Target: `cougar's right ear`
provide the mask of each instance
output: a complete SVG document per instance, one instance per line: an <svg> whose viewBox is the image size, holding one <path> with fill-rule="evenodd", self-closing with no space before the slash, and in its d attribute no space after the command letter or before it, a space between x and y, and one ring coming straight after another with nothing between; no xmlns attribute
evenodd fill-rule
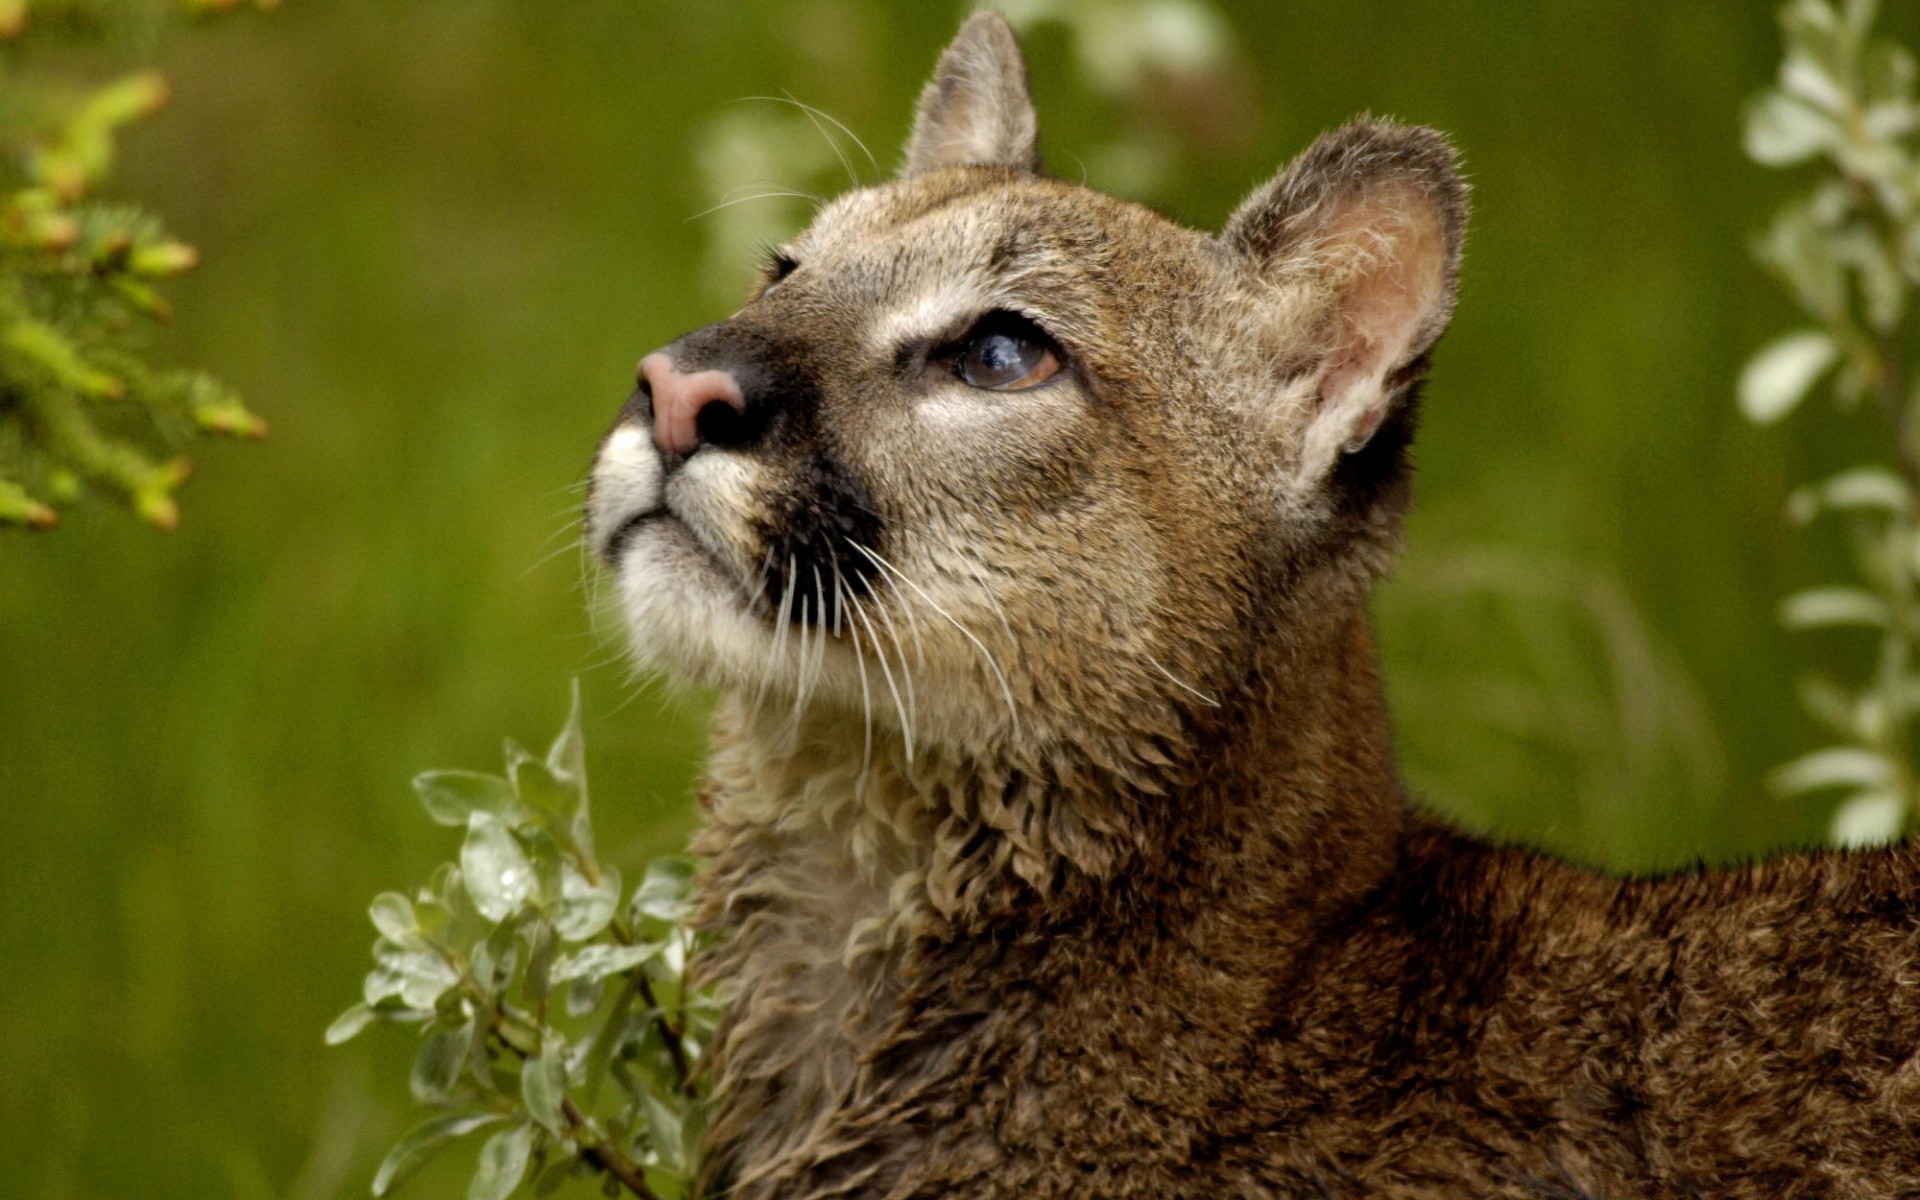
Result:
<svg viewBox="0 0 1920 1200"><path fill-rule="evenodd" d="M1001 14L983 9L968 19L944 53L921 96L902 174L909 175L947 167L980 166L1007 168L1031 174L1040 173L1036 119L1029 93L1024 60L1013 30Z"/></svg>
<svg viewBox="0 0 1920 1200"><path fill-rule="evenodd" d="M1445 329L1453 310L1468 193L1451 148L1439 132L1364 118L1323 136L1271 182L1255 192L1230 219L1220 238L1268 280L1307 296L1309 341L1301 357L1315 384L1315 408L1306 420L1297 469L1307 483L1321 477L1342 454L1365 446L1418 373L1424 356Z"/></svg>

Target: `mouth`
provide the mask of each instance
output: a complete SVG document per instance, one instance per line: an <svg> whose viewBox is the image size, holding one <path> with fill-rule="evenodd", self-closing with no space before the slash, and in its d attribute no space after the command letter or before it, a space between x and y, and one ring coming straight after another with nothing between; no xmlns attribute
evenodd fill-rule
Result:
<svg viewBox="0 0 1920 1200"><path fill-rule="evenodd" d="M668 518L672 513L662 504L638 512L622 520L604 540L600 548L600 556L604 562L617 566L625 550L644 526L653 521Z"/></svg>

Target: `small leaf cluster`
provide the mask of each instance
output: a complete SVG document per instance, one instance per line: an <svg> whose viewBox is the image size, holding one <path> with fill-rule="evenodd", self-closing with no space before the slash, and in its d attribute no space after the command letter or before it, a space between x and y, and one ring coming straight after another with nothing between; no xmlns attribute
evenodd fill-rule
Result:
<svg viewBox="0 0 1920 1200"><path fill-rule="evenodd" d="M682 1200L696 1196L706 1101L699 1066L716 1014L711 997L689 986L685 969L700 940L687 924L691 865L677 857L652 862L629 893L617 868L601 860L593 847L577 686L567 725L543 757L508 742L505 776L441 770L416 777L414 789L434 822L465 831L457 862L444 863L412 896L390 891L375 898L368 912L378 934L362 997L326 1031L329 1044L343 1043L377 1021L417 1027L422 1037L409 1080L414 1099L439 1111L395 1144L371 1183L374 1196L385 1195L457 1139L486 1130L468 1192L470 1200L500 1200L524 1186L544 1195L571 1178L596 1178L609 1193Z"/></svg>
<svg viewBox="0 0 1920 1200"><path fill-rule="evenodd" d="M178 448L195 433L259 439L266 427L229 389L201 371L154 366L143 353L143 340L172 314L157 286L197 265L195 249L169 235L158 220L136 208L102 201L97 194L111 168L117 138L128 125L153 115L168 98L168 83L157 73L141 72L97 86L20 72L26 44L39 29L115 33L148 28L169 15L234 7L234 3L80 0L0 0L0 525L51 526L59 508L90 492L112 497L150 525L166 530L179 521L175 491L190 471Z"/></svg>
<svg viewBox="0 0 1920 1200"><path fill-rule="evenodd" d="M1745 144L1751 158L1771 167L1811 166L1817 173L1812 189L1786 205L1754 248L1757 257L1785 286L1812 323L1775 340L1750 359L1738 383L1739 407L1756 424L1780 422L1825 380L1839 410L1850 412L1870 400L1890 433L1890 464L1857 466L1792 494L1788 513L1802 526L1827 517L1852 549L1856 578L1792 595L1782 604L1781 618L1790 629L1863 629L1876 640L1871 668L1854 683L1817 675L1801 682L1804 707L1838 740L1779 769L1771 782L1784 794L1844 790L1830 833L1837 843L1855 845L1892 841L1908 829L1916 806L1915 719L1920 713L1920 599L1915 590L1920 577L1920 393L1904 367L1913 338L1912 299L1920 280L1920 117L1914 57L1902 47L1873 33L1874 0L1793 0L1780 11L1785 51L1776 84L1755 98L1746 115Z"/></svg>

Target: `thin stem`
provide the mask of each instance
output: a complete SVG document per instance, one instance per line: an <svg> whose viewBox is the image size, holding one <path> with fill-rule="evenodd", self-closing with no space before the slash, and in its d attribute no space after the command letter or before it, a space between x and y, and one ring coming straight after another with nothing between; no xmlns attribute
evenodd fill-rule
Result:
<svg viewBox="0 0 1920 1200"><path fill-rule="evenodd" d="M658 1002L643 965L628 972L628 978L637 989L640 999L647 1005L674 1067L680 1092L688 1096L697 1096L692 1067L685 1050L682 1030L666 1019L665 1011ZM576 867L592 886L600 886L602 874L596 861L568 839L563 839L562 844L573 859ZM621 916L615 915L609 923L609 930L617 941L626 946L635 945L638 939L631 926Z"/></svg>
<svg viewBox="0 0 1920 1200"><path fill-rule="evenodd" d="M641 1200L659 1200L659 1196L648 1187L642 1169L616 1147L609 1144L590 1120L581 1113L570 1098L563 1098L561 1104L562 1114L579 1147L582 1158L608 1174Z"/></svg>

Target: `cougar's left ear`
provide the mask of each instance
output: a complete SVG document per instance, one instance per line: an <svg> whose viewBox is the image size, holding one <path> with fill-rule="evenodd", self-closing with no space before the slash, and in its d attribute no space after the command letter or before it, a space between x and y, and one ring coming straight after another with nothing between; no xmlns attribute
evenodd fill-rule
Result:
<svg viewBox="0 0 1920 1200"><path fill-rule="evenodd" d="M1301 478L1316 481L1345 453L1364 447L1423 368L1426 353L1445 330L1454 306L1468 192L1449 143L1432 129L1361 119L1321 137L1271 182L1251 195L1230 219L1220 238L1266 277L1286 287L1302 286L1312 308L1306 370L1313 372L1317 404L1305 427L1298 468Z"/></svg>
<svg viewBox="0 0 1920 1200"><path fill-rule="evenodd" d="M969 18L941 57L933 77L922 94L902 173L908 175L946 167L975 166L1001 167L1032 174L1040 173L1036 119L1029 93L1024 59L1012 28L999 13L983 10Z"/></svg>

